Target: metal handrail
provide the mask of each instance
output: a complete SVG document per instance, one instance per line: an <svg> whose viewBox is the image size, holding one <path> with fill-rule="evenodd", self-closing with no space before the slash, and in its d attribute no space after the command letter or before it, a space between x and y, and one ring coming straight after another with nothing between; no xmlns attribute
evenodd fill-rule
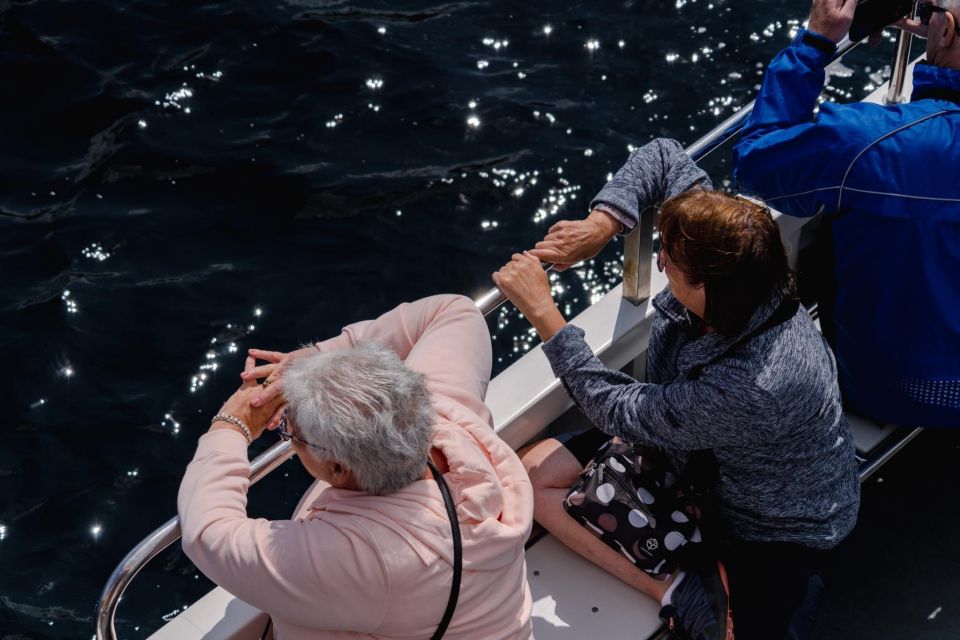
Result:
<svg viewBox="0 0 960 640"><path fill-rule="evenodd" d="M125 556L112 573L105 586L98 603L96 622L96 640L117 640L114 623L117 607L126 588L143 567L161 552L183 536L178 517L173 517L145 538ZM624 244L630 248L630 255L624 258L624 291L633 290L626 298L636 305L649 298L651 260L639 260L639 256L652 254L654 210L647 210L642 214L640 222ZM756 101L751 101L685 150L695 162L701 160L738 133L754 107ZM254 459L251 464L250 484L253 485L295 454L289 442L281 442L274 445ZM475 301L481 312L486 316L504 303L507 297L495 286ZM859 44L846 40L841 42L832 60L840 59ZM545 269L550 270L553 265L544 265Z"/></svg>
<svg viewBox="0 0 960 640"><path fill-rule="evenodd" d="M913 34L906 31L901 30L898 38L897 47L891 73L887 94L884 99L885 104L898 104L904 101L903 90L912 42Z"/></svg>

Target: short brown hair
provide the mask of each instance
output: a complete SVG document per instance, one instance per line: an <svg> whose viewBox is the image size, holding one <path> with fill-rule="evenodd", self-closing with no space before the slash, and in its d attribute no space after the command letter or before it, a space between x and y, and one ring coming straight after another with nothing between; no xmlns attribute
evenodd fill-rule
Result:
<svg viewBox="0 0 960 640"><path fill-rule="evenodd" d="M779 230L767 207L747 199L705 189L693 189L678 195L663 204L657 222L661 244L670 260L692 285L704 284L706 301L704 323L723 333L736 334L743 330L758 307L776 292L795 297L794 277L789 269Z"/></svg>

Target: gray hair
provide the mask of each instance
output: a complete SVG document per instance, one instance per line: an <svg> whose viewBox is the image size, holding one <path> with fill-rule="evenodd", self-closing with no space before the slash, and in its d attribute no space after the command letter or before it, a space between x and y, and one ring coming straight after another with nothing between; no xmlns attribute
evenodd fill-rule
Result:
<svg viewBox="0 0 960 640"><path fill-rule="evenodd" d="M324 458L337 460L349 468L362 490L380 495L394 492L422 477L425 470L435 414L424 376L409 369L392 350L375 343L365 343L349 349L308 355L293 360L284 373L284 394L288 403L290 417L300 437L325 449Z"/></svg>
<svg viewBox="0 0 960 640"><path fill-rule="evenodd" d="M937 4L941 7L947 9L951 11L955 19L960 19L960 0L939 0L941 1Z"/></svg>

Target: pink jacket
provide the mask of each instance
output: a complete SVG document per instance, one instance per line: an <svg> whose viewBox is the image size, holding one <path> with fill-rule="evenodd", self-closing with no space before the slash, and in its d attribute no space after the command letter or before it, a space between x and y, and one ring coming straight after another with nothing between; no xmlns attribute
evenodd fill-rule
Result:
<svg viewBox="0 0 960 640"><path fill-rule="evenodd" d="M202 436L179 489L178 504L185 553L212 581L273 617L277 639L286 640L326 638L430 638L445 610L452 578L452 548L450 524L435 480L418 480L395 494L380 496L333 488L319 480L308 489L291 520L275 521L247 517L246 498L250 468L244 436L232 430L218 430ZM444 476L455 500L463 537L464 567L459 603L445 639L531 639L531 596L526 580L524 544L531 530L533 499L531 486L517 455L492 431L490 412L483 403L491 366L490 342L485 322L470 299L446 294L402 305L377 319L346 326L341 335L318 345L326 351L374 340L395 350L408 366L426 375L437 413L433 444L445 454L450 470Z"/></svg>

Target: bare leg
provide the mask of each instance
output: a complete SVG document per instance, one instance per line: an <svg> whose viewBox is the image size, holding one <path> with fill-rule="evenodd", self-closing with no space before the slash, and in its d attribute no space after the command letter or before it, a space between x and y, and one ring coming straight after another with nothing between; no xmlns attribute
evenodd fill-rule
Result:
<svg viewBox="0 0 960 640"><path fill-rule="evenodd" d="M550 438L533 444L521 450L519 454L532 482L534 493L534 518L545 528L566 546L622 581L659 602L672 582L672 578L662 581L657 580L638 568L626 558L609 547L565 512L561 502L583 468L575 457L560 441Z"/></svg>

